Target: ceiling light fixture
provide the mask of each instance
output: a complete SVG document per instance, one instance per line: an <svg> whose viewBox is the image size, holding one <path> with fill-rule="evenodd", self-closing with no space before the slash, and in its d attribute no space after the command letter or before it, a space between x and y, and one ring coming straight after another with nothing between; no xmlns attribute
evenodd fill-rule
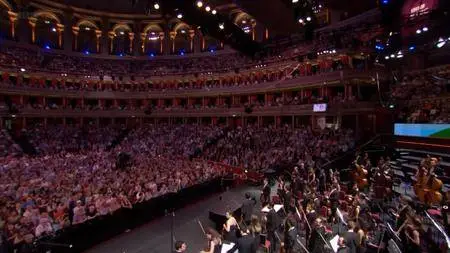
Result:
<svg viewBox="0 0 450 253"><path fill-rule="evenodd" d="M217 11L216 10L212 10L212 14L215 15L217 14Z"/></svg>
<svg viewBox="0 0 450 253"><path fill-rule="evenodd" d="M222 30L224 30L224 24L222 22L220 25L219 23L219 28Z"/></svg>
<svg viewBox="0 0 450 253"><path fill-rule="evenodd" d="M442 37L440 38L439 39L437 45L436 43L437 48L442 48L446 43L446 42Z"/></svg>
<svg viewBox="0 0 450 253"><path fill-rule="evenodd" d="M210 6L206 6L205 9L208 13L209 12L211 11L211 7Z"/></svg>
<svg viewBox="0 0 450 253"><path fill-rule="evenodd" d="M292 0L292 3L296 3L300 0Z"/></svg>
<svg viewBox="0 0 450 253"><path fill-rule="evenodd" d="M180 12L178 15L177 13L177 18L179 19L183 18L183 16Z"/></svg>
<svg viewBox="0 0 450 253"><path fill-rule="evenodd" d="M156 2L154 5L154 9L158 10L160 7L160 5Z"/></svg>
<svg viewBox="0 0 450 253"><path fill-rule="evenodd" d="M85 30L90 31L90 27L85 27Z"/></svg>
<svg viewBox="0 0 450 253"><path fill-rule="evenodd" d="M197 1L197 3L196 4L198 8L201 8L203 6L203 2L201 1Z"/></svg>
<svg viewBox="0 0 450 253"><path fill-rule="evenodd" d="M306 19L308 22L312 20L312 18L308 16Z"/></svg>

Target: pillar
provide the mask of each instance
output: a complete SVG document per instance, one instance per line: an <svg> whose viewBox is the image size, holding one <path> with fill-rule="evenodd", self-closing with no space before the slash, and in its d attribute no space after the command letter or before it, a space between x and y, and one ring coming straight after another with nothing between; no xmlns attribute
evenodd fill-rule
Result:
<svg viewBox="0 0 450 253"><path fill-rule="evenodd" d="M164 39L165 37L164 32L160 32L159 34L160 44L160 54L162 55L164 52Z"/></svg>
<svg viewBox="0 0 450 253"><path fill-rule="evenodd" d="M31 18L28 18L28 21L31 28L31 42L34 43L35 43L36 39L36 24L37 18L33 17L29 17Z"/></svg>
<svg viewBox="0 0 450 253"><path fill-rule="evenodd" d="M78 51L78 41L79 27L74 27L76 26L72 27L73 39L73 47L74 51Z"/></svg>
<svg viewBox="0 0 450 253"><path fill-rule="evenodd" d="M108 55L109 53L109 31L109 20L107 17L103 17L102 20L102 29L101 27L102 32L101 43L102 55Z"/></svg>
<svg viewBox="0 0 450 253"><path fill-rule="evenodd" d="M171 31L169 34L171 42L171 53L175 53L175 43L176 33L175 31Z"/></svg>
<svg viewBox="0 0 450 253"><path fill-rule="evenodd" d="M193 53L194 51L194 41L195 31L193 30L189 30L189 34L190 46L190 52Z"/></svg>
<svg viewBox="0 0 450 253"><path fill-rule="evenodd" d="M109 53L112 54L113 52L113 47L114 37L117 35L112 31L111 30L108 34L108 37L110 42L109 49Z"/></svg>
<svg viewBox="0 0 450 253"><path fill-rule="evenodd" d="M58 46L59 48L63 48L63 37L64 25L60 24L56 24L57 28L56 26L58 37Z"/></svg>
<svg viewBox="0 0 450 253"><path fill-rule="evenodd" d="M73 31L70 29L64 29L63 36L64 34L64 51L69 52L71 52L73 49L74 42ZM65 12L64 13L64 26L68 28L74 27L72 21L73 15L71 12L67 11Z"/></svg>
<svg viewBox="0 0 450 253"><path fill-rule="evenodd" d="M140 35L141 43L141 53L144 54L146 53L146 47L145 49L146 39L146 33L142 33L140 34L141 36Z"/></svg>
<svg viewBox="0 0 450 253"><path fill-rule="evenodd" d="M15 37L15 27L17 19L17 13L13 13L15 12L8 11L8 13L10 24L10 29L11 37L14 41Z"/></svg>
<svg viewBox="0 0 450 253"><path fill-rule="evenodd" d="M100 42L102 34L102 31L100 30L95 30L96 36L96 47L97 53L100 53Z"/></svg>
<svg viewBox="0 0 450 253"><path fill-rule="evenodd" d="M134 35L136 35L132 32L129 32L128 34L130 42L129 47L129 51L130 55L133 55L133 49L134 37L135 39Z"/></svg>

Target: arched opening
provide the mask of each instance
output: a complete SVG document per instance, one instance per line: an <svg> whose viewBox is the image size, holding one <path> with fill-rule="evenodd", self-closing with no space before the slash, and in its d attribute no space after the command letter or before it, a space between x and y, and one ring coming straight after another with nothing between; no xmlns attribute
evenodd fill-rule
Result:
<svg viewBox="0 0 450 253"><path fill-rule="evenodd" d="M113 29L113 34L111 46L112 46L111 51L112 54L117 55L123 56L124 55L129 55L132 53L131 50L131 43L130 36L132 32L130 27L128 25L124 24L117 24Z"/></svg>
<svg viewBox="0 0 450 253"><path fill-rule="evenodd" d="M162 29L159 25L155 24L150 24L144 29L143 36L143 43L144 41L143 48L143 54L147 55L151 55L151 56L163 54L163 46L164 34Z"/></svg>
<svg viewBox="0 0 450 253"><path fill-rule="evenodd" d="M100 31L98 26L94 23L91 21L87 20L83 20L78 23L77 26L79 30L76 39L77 46L75 47L76 51L82 52L86 54L95 53L99 53L100 50L97 35L97 31Z"/></svg>
<svg viewBox="0 0 450 253"><path fill-rule="evenodd" d="M244 12L240 12L235 14L234 19L233 19L235 24L242 29L245 33L250 35L250 36L254 37L254 33L255 19L251 17L251 16Z"/></svg>
<svg viewBox="0 0 450 253"><path fill-rule="evenodd" d="M183 55L187 53L192 53L190 33L190 28L187 24L183 23L179 23L175 26L174 31L176 32L175 37L173 43L173 49L174 49L172 53L175 54Z"/></svg>
<svg viewBox="0 0 450 253"><path fill-rule="evenodd" d="M39 17L36 21L36 26L35 30L36 38L36 44L47 49L54 48L59 48L58 41L58 37L57 24L58 23L53 20L43 17Z"/></svg>
<svg viewBox="0 0 450 253"><path fill-rule="evenodd" d="M204 38L205 43L204 50L204 51L213 52L217 50L218 50L222 49L220 41L213 37L206 35Z"/></svg>

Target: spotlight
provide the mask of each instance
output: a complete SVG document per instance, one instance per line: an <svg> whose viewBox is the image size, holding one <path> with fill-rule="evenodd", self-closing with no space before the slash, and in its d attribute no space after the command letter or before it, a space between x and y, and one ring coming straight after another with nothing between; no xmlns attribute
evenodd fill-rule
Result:
<svg viewBox="0 0 450 253"><path fill-rule="evenodd" d="M403 56L404 55L401 54L397 55L397 58L403 58Z"/></svg>
<svg viewBox="0 0 450 253"><path fill-rule="evenodd" d="M160 7L161 6L157 3L155 3L153 7L154 7L154 9L158 10Z"/></svg>
<svg viewBox="0 0 450 253"><path fill-rule="evenodd" d="M27 70L24 68L20 68L21 73L22 72L25 72Z"/></svg>
<svg viewBox="0 0 450 253"><path fill-rule="evenodd" d="M181 56L184 56L184 52L182 50L180 53Z"/></svg>
<svg viewBox="0 0 450 253"><path fill-rule="evenodd" d="M292 3L298 3L298 0L292 0Z"/></svg>
<svg viewBox="0 0 450 253"><path fill-rule="evenodd" d="M389 3L389 0L383 0L382 3L386 5Z"/></svg>
<svg viewBox="0 0 450 253"><path fill-rule="evenodd" d="M48 45L45 46L46 49L50 49L50 46Z"/></svg>
<svg viewBox="0 0 450 253"><path fill-rule="evenodd" d="M304 23L304 21L301 17L298 21L300 23Z"/></svg>
<svg viewBox="0 0 450 253"><path fill-rule="evenodd" d="M427 32L429 30L428 27L423 27L422 30L423 32Z"/></svg>
<svg viewBox="0 0 450 253"><path fill-rule="evenodd" d="M439 38L437 45L436 43L437 48L442 48L446 43L446 42L443 38Z"/></svg>
<svg viewBox="0 0 450 253"><path fill-rule="evenodd" d="M216 10L212 10L212 14L215 15L217 14L217 11Z"/></svg>
<svg viewBox="0 0 450 253"><path fill-rule="evenodd" d="M214 53L214 49L210 49L210 52L213 53Z"/></svg>
<svg viewBox="0 0 450 253"><path fill-rule="evenodd" d="M181 30L181 33L184 34L187 32L185 30Z"/></svg>
<svg viewBox="0 0 450 253"><path fill-rule="evenodd" d="M390 57L389 56L385 56L385 58L387 61Z"/></svg>
<svg viewBox="0 0 450 253"><path fill-rule="evenodd" d="M416 30L416 34L421 34L422 32L422 30L418 29Z"/></svg>
<svg viewBox="0 0 450 253"><path fill-rule="evenodd" d="M201 1L197 1L197 3L196 4L198 8L201 8L203 6L203 2Z"/></svg>
<svg viewBox="0 0 450 253"><path fill-rule="evenodd" d="M89 55L90 53L87 49L85 52L86 55Z"/></svg>
<svg viewBox="0 0 450 253"><path fill-rule="evenodd" d="M52 28L52 30L51 28L52 32L56 32L57 31L56 28Z"/></svg>
<svg viewBox="0 0 450 253"><path fill-rule="evenodd" d="M183 18L183 16L180 12L178 15L177 13L177 18L179 19Z"/></svg>
<svg viewBox="0 0 450 253"><path fill-rule="evenodd" d="M242 20L242 24L246 24L246 20Z"/></svg>
<svg viewBox="0 0 450 253"><path fill-rule="evenodd" d="M409 49L409 51L414 51L415 50L415 46L410 46Z"/></svg>
<svg viewBox="0 0 450 253"><path fill-rule="evenodd" d="M396 56L393 54L391 54L390 57L393 58Z"/></svg>
<svg viewBox="0 0 450 253"><path fill-rule="evenodd" d="M336 50L334 49L333 48L332 53L336 53Z"/></svg>
<svg viewBox="0 0 450 253"><path fill-rule="evenodd" d="M207 12L211 11L211 7L210 6L206 6L205 8L206 12Z"/></svg>
<svg viewBox="0 0 450 253"><path fill-rule="evenodd" d="M222 30L224 30L224 24L222 22L220 25L219 23L219 28Z"/></svg>
<svg viewBox="0 0 450 253"><path fill-rule="evenodd" d="M306 19L308 22L312 20L311 17L308 16Z"/></svg>
<svg viewBox="0 0 450 253"><path fill-rule="evenodd" d="M50 21L48 20L43 21L46 23L44 24L50 24Z"/></svg>
<svg viewBox="0 0 450 253"><path fill-rule="evenodd" d="M155 56L154 53L150 53L150 57L154 57Z"/></svg>
<svg viewBox="0 0 450 253"><path fill-rule="evenodd" d="M85 30L90 31L90 27L85 27Z"/></svg>
<svg viewBox="0 0 450 253"><path fill-rule="evenodd" d="M122 31L118 34L123 35L124 35L124 32Z"/></svg>

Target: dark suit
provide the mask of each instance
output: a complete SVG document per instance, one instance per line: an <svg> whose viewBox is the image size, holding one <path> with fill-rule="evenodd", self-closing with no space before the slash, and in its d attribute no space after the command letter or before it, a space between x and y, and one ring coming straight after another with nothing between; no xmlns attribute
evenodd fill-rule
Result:
<svg viewBox="0 0 450 253"><path fill-rule="evenodd" d="M294 226L293 228L285 232L284 242L285 248L287 253L295 252L294 250L295 248L297 236L297 230Z"/></svg>
<svg viewBox="0 0 450 253"><path fill-rule="evenodd" d="M267 240L269 240L271 244L269 253L270 252L273 253L274 251L275 253L277 240L275 233L279 225L279 219L278 215L273 208L272 208L267 215L267 222L266 226L267 232Z"/></svg>
<svg viewBox="0 0 450 253"><path fill-rule="evenodd" d="M344 236L346 247L347 245L348 251L350 253L356 253L357 251L357 234L354 232L350 232L346 231L348 232L343 233L343 238Z"/></svg>
<svg viewBox="0 0 450 253"><path fill-rule="evenodd" d="M257 247L255 244L255 238L250 235L245 235L243 236L237 240L237 243L233 246L234 247L227 252L228 253L234 253L237 248L239 251L239 253L256 253Z"/></svg>
<svg viewBox="0 0 450 253"><path fill-rule="evenodd" d="M255 200L254 200L250 198L248 199L247 199L243 202L241 210L242 210L242 215L244 220L247 225L249 224L251 220L251 216L253 213L253 209L255 204Z"/></svg>
<svg viewBox="0 0 450 253"><path fill-rule="evenodd" d="M285 211L288 212L291 210L291 204L292 194L289 190L288 192L284 192L284 203L283 201Z"/></svg>

